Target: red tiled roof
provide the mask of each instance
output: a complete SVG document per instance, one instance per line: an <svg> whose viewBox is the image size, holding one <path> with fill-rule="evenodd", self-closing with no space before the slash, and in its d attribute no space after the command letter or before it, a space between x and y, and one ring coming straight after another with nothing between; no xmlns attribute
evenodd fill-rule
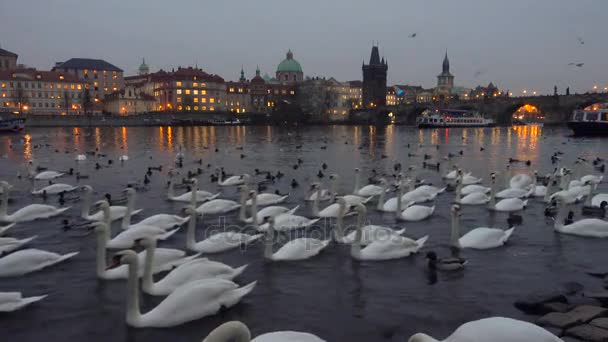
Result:
<svg viewBox="0 0 608 342"><path fill-rule="evenodd" d="M63 82L78 82L82 81L75 76L67 73L55 71L42 71L31 68L26 69L14 69L0 72L0 79L5 80L38 80L42 81ZM61 78L63 75L63 79Z"/></svg>

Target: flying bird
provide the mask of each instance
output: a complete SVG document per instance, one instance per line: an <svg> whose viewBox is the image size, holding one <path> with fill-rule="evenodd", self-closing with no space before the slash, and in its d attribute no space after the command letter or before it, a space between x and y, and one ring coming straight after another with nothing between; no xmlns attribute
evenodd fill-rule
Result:
<svg viewBox="0 0 608 342"><path fill-rule="evenodd" d="M584 40L580 37L577 37L578 42L582 45L586 44L585 43Z"/></svg>
<svg viewBox="0 0 608 342"><path fill-rule="evenodd" d="M567 65L573 65L580 68L581 67L583 67L584 63L576 63L572 62Z"/></svg>
<svg viewBox="0 0 608 342"><path fill-rule="evenodd" d="M476 78L484 74L487 71L484 69L480 69L482 70L479 70L474 73L474 77Z"/></svg>
<svg viewBox="0 0 608 342"><path fill-rule="evenodd" d="M410 35L408 36L411 38L415 38L417 35L416 31L415 33L413 33Z"/></svg>

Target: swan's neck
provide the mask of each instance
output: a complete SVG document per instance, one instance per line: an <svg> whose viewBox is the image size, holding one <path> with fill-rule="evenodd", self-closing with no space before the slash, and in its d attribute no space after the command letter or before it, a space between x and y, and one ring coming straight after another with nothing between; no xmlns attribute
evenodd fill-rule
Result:
<svg viewBox="0 0 608 342"><path fill-rule="evenodd" d="M360 188L360 172L356 172L355 175L355 185L353 193L356 194L357 194Z"/></svg>
<svg viewBox="0 0 608 342"><path fill-rule="evenodd" d="M566 213L567 209L565 205L561 202L558 202L558 209L557 213L555 217L554 228L558 231L562 231L562 230L564 226L564 221L566 217Z"/></svg>
<svg viewBox="0 0 608 342"><path fill-rule="evenodd" d="M364 219L365 219L363 214L359 213L357 217L356 230L355 240L354 241L351 245L351 256L358 259L360 257L361 253L362 228Z"/></svg>
<svg viewBox="0 0 608 342"><path fill-rule="evenodd" d="M83 201L81 209L81 217L86 219L89 216L90 212L91 203L92 195L91 191L87 190L85 190Z"/></svg>
<svg viewBox="0 0 608 342"><path fill-rule="evenodd" d="M495 198L496 193L496 189L495 182L492 181L491 185L490 186L491 189L490 194L489 208L494 208L496 203L496 196Z"/></svg>
<svg viewBox="0 0 608 342"><path fill-rule="evenodd" d="M251 338L251 334L247 326L240 322L236 321L232 321L223 324L211 332L202 342L224 342L228 341L239 342L250 342Z"/></svg>
<svg viewBox="0 0 608 342"><path fill-rule="evenodd" d="M566 175L561 177L560 188L564 190L568 190L571 177L571 174L569 173Z"/></svg>
<svg viewBox="0 0 608 342"><path fill-rule="evenodd" d="M0 217L3 217L7 215L8 205L8 200L9 196L8 192L9 192L8 188L4 188L2 194L2 202L0 205Z"/></svg>
<svg viewBox="0 0 608 342"><path fill-rule="evenodd" d="M550 201L550 198L553 191L554 185L553 186L554 181L554 177L550 177L549 180L548 184L546 187L546 192L543 200L547 203L548 202Z"/></svg>
<svg viewBox="0 0 608 342"><path fill-rule="evenodd" d="M403 189L401 185L400 185L397 198L397 209L395 212L395 216L398 218L402 211L402 205Z"/></svg>
<svg viewBox="0 0 608 342"><path fill-rule="evenodd" d="M315 192L316 195L314 199L313 204L312 210L313 216L318 216L319 212L319 203L321 194L321 190L319 187ZM333 195L333 192L332 193Z"/></svg>
<svg viewBox="0 0 608 342"><path fill-rule="evenodd" d="M247 193L249 192L247 186L243 185L242 185L240 197L240 203L239 218L242 222L246 220L246 201Z"/></svg>
<svg viewBox="0 0 608 342"><path fill-rule="evenodd" d="M105 230L101 233L97 234L96 238L97 242L96 247L97 248L96 253L96 271L98 278L103 278L106 272L106 243L108 239L107 235L109 231Z"/></svg>
<svg viewBox="0 0 608 342"><path fill-rule="evenodd" d="M387 188L387 187L386 183L383 183L382 186L382 191L378 198L377 209L381 211L383 210L385 201L385 195Z"/></svg>
<svg viewBox="0 0 608 342"><path fill-rule="evenodd" d="M451 231L451 236L450 240L451 246L458 248L460 248L460 242L459 244L460 234L460 219L458 215L459 214L452 214Z"/></svg>
<svg viewBox="0 0 608 342"><path fill-rule="evenodd" d="M255 228L259 227L258 226L258 219L257 200L257 196L256 196L251 199L252 201L250 209L250 214L252 219L252 223Z"/></svg>
<svg viewBox="0 0 608 342"><path fill-rule="evenodd" d="M337 192L337 177L331 180L330 191L331 192L330 196L330 202L333 203L334 203L336 198Z"/></svg>
<svg viewBox="0 0 608 342"><path fill-rule="evenodd" d="M133 194L129 196L127 203L127 207L125 215L122 220L122 221L121 225L122 229L128 229L131 223L131 215L133 210L135 199L135 195Z"/></svg>
<svg viewBox="0 0 608 342"><path fill-rule="evenodd" d="M144 269L142 287L146 293L152 293L154 285L152 275L152 266L154 262L154 257L156 246L156 241L152 241L146 248L146 254L144 264Z"/></svg>
<svg viewBox="0 0 608 342"><path fill-rule="evenodd" d="M339 206L339 210L338 215L336 220L336 224L335 237L337 241L342 241L344 236L344 230L343 225L345 210L345 206L340 200Z"/></svg>
<svg viewBox="0 0 608 342"><path fill-rule="evenodd" d="M512 171L510 167L507 167L507 169L505 172L505 177L504 181L505 185L506 188L510 188L510 181L512 177Z"/></svg>
<svg viewBox="0 0 608 342"><path fill-rule="evenodd" d="M460 202L462 198L462 194L461 193L463 185L462 184L462 179L461 177L456 188L456 195L455 193L456 202Z"/></svg>
<svg viewBox="0 0 608 342"><path fill-rule="evenodd" d="M187 249L193 250L196 244L195 236L196 228L196 224L198 212L193 212L195 213L190 214L190 219L188 222L186 241L186 245Z"/></svg>
<svg viewBox="0 0 608 342"><path fill-rule="evenodd" d="M222 170L218 170L217 174L218 178L216 179L218 179L217 183L218 185L222 185L223 181L224 181L222 172L220 171Z"/></svg>
<svg viewBox="0 0 608 342"><path fill-rule="evenodd" d="M175 198L174 191L174 183L172 180L170 181L169 182L167 194L168 199L172 199Z"/></svg>
<svg viewBox="0 0 608 342"><path fill-rule="evenodd" d="M198 185L195 181L191 188L191 198L190 205L195 208L196 208L197 200Z"/></svg>
<svg viewBox="0 0 608 342"><path fill-rule="evenodd" d="M127 305L126 320L129 325L136 327L140 325L141 315L139 306L138 269L139 266L136 258L135 260L129 263L129 270L127 286L128 291L127 296Z"/></svg>
<svg viewBox="0 0 608 342"><path fill-rule="evenodd" d="M597 188L597 185L589 185L590 187L590 191L585 200L584 206L591 206L592 204L592 198L593 198Z"/></svg>
<svg viewBox="0 0 608 342"><path fill-rule="evenodd" d="M273 257L273 247L275 230L274 229L274 222L270 222L267 230L265 234L265 243L264 254L264 258L267 259L271 260Z"/></svg>

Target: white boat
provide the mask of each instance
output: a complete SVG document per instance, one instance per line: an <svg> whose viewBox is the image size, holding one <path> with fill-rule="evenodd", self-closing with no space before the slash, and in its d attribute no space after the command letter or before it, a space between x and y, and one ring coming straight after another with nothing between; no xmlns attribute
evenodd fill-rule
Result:
<svg viewBox="0 0 608 342"><path fill-rule="evenodd" d="M494 125L494 120L483 117L480 113L466 110L446 109L438 109L432 110L428 109L423 112L420 115L417 119L417 124L419 128L431 128L454 127L485 127Z"/></svg>
<svg viewBox="0 0 608 342"><path fill-rule="evenodd" d="M25 126L26 118L22 115L18 115L8 112L0 112L0 132L19 132L23 130Z"/></svg>
<svg viewBox="0 0 608 342"><path fill-rule="evenodd" d="M573 113L572 118L568 123L568 127L573 131L575 136L594 135L608 135L608 103L601 106L593 106L590 108L583 110L575 110Z"/></svg>

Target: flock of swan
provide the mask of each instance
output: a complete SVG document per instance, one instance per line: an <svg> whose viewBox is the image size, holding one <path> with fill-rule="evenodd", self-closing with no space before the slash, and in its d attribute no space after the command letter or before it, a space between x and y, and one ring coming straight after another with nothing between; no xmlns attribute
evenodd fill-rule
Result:
<svg viewBox="0 0 608 342"><path fill-rule="evenodd" d="M257 191L255 178L247 174L227 176L218 168L215 178L220 188L238 188L238 199L222 198L222 192L200 190L196 178L187 181L189 191L176 195L176 179L169 179L166 199L186 206L180 213L158 213L133 223L133 217L143 212L136 204L137 190L131 187L124 190L126 203L117 206L106 198L93 202L94 190L90 185L78 186L60 183L63 172L48 170L29 174L33 182L45 182L49 185L30 191L33 196L61 196L73 192L80 192L80 219L84 221L83 227L95 235L97 277L104 280L127 280L126 323L133 327L171 327L216 314L223 308L233 307L256 288L256 281L242 285L234 281L248 266L232 267L207 257L255 243L264 243L263 258L269 261L292 262L312 258L335 244L349 244L351 257L358 260L381 261L408 257L423 250L430 236L406 236L404 230L369 222L367 212L373 210L394 214L395 222L417 222L427 220L435 214L435 206L431 204L438 196L452 196L450 243L454 250L469 249L484 250L503 247L517 231L513 219L507 227L468 227L461 232L460 215L467 206L485 206L487 210L515 215L525 210L529 200L547 203L547 214L555 217L554 230L559 233L595 238L608 238L608 222L605 218L608 204L608 194L597 191L603 176L581 172L586 161L578 160L572 170L562 167L542 176L523 173L512 174L509 167L503 175L492 173L486 186L482 179L455 166L442 175L444 186L433 186L418 180L416 168L411 166L405 173L375 177L370 184L361 185L361 170L355 168L353 191L339 194L337 173L329 176L330 187L325 189L320 182L312 184L304 199L312 209L307 216L299 206L287 207L282 205L289 195ZM63 254L27 247L37 236L22 239L4 237L0 238L0 277L18 277L33 272L53 272L46 269L77 256L78 251ZM486 340L510 342L561 340L545 330L529 323L501 317L493 317L463 324L445 342L464 342L476 340L474 336L484 336ZM45 204L32 204L9 211L9 199L13 186L6 181L0 181L0 222L0 237L19 228L20 223L63 215L71 208ZM248 328L241 322L226 322L203 339L208 342L235 341L323 341L320 337L305 332L279 331L265 334L252 339ZM233 212L250 230L218 232L196 241L202 217L228 214ZM327 238L298 237L276 247L276 236L281 232L307 229L324 219L335 220ZM0 292L0 312L14 311L44 299L45 295L25 297L19 292ZM459 271L466 267L466 261L458 256L439 258L435 252L427 251L428 267L443 271ZM148 295L165 297L157 306L142 314L139 303L140 290ZM183 249L156 247L173 238L183 225L187 231ZM409 342L437 341L426 334L414 334ZM345 226L344 219L349 216L357 217L354 230ZM571 210L579 210L584 215L595 216L574 220ZM79 155L75 160L85 160L87 156ZM128 156L122 156L120 162L128 162Z"/></svg>

